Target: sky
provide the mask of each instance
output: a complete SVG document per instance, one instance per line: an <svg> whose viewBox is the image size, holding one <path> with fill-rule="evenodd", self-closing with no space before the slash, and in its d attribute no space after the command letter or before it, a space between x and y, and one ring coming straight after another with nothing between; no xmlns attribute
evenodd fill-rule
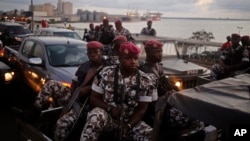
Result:
<svg viewBox="0 0 250 141"><path fill-rule="evenodd" d="M101 12L106 12L109 14L124 14L128 11L133 11L137 10L141 15L145 12L161 12L163 17L183 17L206 18L227 18L246 19L250 19L250 0L62 0L67 1L73 3L73 12L76 13L77 9L81 9L85 10ZM27 10L29 6L32 0L0 0L0 10L6 11L15 9L22 10L20 9ZM47 2L52 3L56 8L58 0L33 0L33 5L39 4L43 4Z"/></svg>

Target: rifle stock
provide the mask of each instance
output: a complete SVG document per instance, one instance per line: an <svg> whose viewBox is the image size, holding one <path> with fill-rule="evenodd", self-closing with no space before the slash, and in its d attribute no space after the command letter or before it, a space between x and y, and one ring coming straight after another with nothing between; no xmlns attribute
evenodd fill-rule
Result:
<svg viewBox="0 0 250 141"><path fill-rule="evenodd" d="M121 91L120 104L120 112L119 123L119 127L118 131L119 129L118 137L119 141L122 141L123 139L123 133L124 119L125 109L124 105L125 97L125 86L123 83Z"/></svg>

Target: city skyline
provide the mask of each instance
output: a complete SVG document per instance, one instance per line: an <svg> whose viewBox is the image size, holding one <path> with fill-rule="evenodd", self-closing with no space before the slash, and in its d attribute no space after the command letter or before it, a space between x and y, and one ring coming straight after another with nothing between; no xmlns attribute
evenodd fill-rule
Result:
<svg viewBox="0 0 250 141"><path fill-rule="evenodd" d="M87 0L62 0L67 1L73 3L73 13L76 13L77 9L102 12L106 12L109 14L125 14L129 10L137 10L141 14L147 11L154 12L161 12L163 17L184 17L205 18L229 18L250 19L250 1L246 0L236 0L238 1L232 0L174 0L176 1L168 0L147 0L149 1L141 0L135 0L137 1L131 0L97 0L93 1ZM6 11L15 9L22 10L28 10L28 5L30 5L31 0L0 0L0 10ZM53 4L56 8L58 0L33 0L33 5L43 4L47 2Z"/></svg>

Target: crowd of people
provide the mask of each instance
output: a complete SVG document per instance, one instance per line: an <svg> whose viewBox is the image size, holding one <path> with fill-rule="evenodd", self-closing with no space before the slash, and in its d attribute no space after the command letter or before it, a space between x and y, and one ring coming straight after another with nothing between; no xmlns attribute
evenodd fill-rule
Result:
<svg viewBox="0 0 250 141"><path fill-rule="evenodd" d="M166 77L160 63L162 59L162 51L163 43L157 40L149 39L145 44L146 57L143 63L139 63L139 58L140 48L133 43L133 39L129 30L125 28L120 20L115 21L115 28L109 24L109 19L104 19L102 25L94 26L93 22L88 25L90 29L85 31L83 40L87 41L87 55L89 60L80 65L72 80L71 88L67 87L56 81L52 80L47 82L37 96L34 104L36 108L35 110L38 114L42 110L48 108L49 97L53 97L56 104L64 108L59 118L56 123L54 132L56 141L71 140L74 138L81 141L91 141L100 140L101 136L109 132L113 132L113 137L116 140L129 140L142 141L161 140L159 132L165 128L167 139L176 140L180 139L181 134L194 130L204 130L206 123L189 117L167 103L167 99L175 92L172 85ZM241 36L238 34L232 34L228 39L228 43L222 46L222 55L219 62L212 67L211 80L217 80L231 76L249 67L249 51L250 41L249 36ZM147 21L147 27L142 29L141 34L156 36L156 32L152 27L152 21ZM159 110L155 110L160 101L166 102ZM102 58L104 54L109 56L107 59ZM73 128L78 127L78 134Z"/></svg>
<svg viewBox="0 0 250 141"><path fill-rule="evenodd" d="M225 78L235 76L244 73L249 73L250 65L249 59L250 45L250 40L249 35L240 36L239 34L235 33L234 32L231 36L227 36L227 40L222 46L220 50L221 50L221 55L217 63L212 66L211 71L210 79L213 80L219 80Z"/></svg>
<svg viewBox="0 0 250 141"><path fill-rule="evenodd" d="M107 59L102 58L104 45L98 41L89 41L87 45L87 53L89 61L81 64L72 79L72 84L71 88L67 87L56 81L51 80L46 83L36 98L34 105L40 111L48 106L49 97L54 97L58 106L68 107L62 113L56 124L55 133L55 140L71 140L72 129L81 115L82 109L86 102L92 108L88 108L88 112L82 120L86 120L80 126L81 131L79 135L74 135L73 137L79 137L78 140L85 141L90 141L97 140L103 134L110 132L117 132L122 128L122 135L115 135L116 140L120 138L128 140L157 140L159 131L154 126L154 122L160 122L153 117L157 114L164 115L166 110L167 116L162 117L166 120L157 126L165 125L172 132L168 136L173 139L177 139L183 131L200 129L204 128L203 122L190 118L177 109L169 105L161 108L160 113L155 113L155 106L159 99L165 99L172 94L174 90L171 84L165 76L162 68L159 64L162 59L162 51L163 43L156 40L148 40L145 44L146 58L144 63L140 64L138 60L140 51L140 48L128 40L126 36L122 35L118 35L112 40L113 48L111 57ZM163 77L166 79L165 83L161 83ZM122 120L125 123L121 125ZM74 92L78 90L78 93Z"/></svg>

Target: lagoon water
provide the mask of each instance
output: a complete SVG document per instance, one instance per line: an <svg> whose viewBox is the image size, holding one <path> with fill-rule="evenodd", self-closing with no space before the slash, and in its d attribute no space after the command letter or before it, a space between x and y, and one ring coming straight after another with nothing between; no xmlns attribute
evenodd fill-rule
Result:
<svg viewBox="0 0 250 141"><path fill-rule="evenodd" d="M212 32L215 38L215 39L211 41L220 42L225 42L226 40L226 36L230 35L233 33L240 33L240 35L250 35L250 20L217 20L197 19L161 19L161 21L154 21L152 27L156 29L158 37L159 36L174 37L184 38L186 39L192 36L192 33L203 29L208 32ZM138 33L140 32L142 28L146 26L146 21L141 21L137 22L123 22L123 26L128 29L131 33ZM88 28L89 23L71 23L72 26L78 28ZM102 23L94 23L94 25L97 25ZM110 21L110 24L114 25L114 23ZM63 24L59 24L57 25L63 26ZM84 33L80 32L80 36ZM243 28L241 29L237 28L239 27Z"/></svg>

